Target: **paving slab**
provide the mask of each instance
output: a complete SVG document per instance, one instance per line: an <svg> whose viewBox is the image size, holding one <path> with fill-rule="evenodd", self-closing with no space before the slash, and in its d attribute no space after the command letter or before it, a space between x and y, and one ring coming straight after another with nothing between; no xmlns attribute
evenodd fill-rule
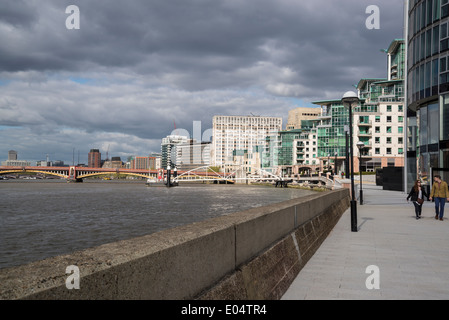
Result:
<svg viewBox="0 0 449 320"><path fill-rule="evenodd" d="M434 203L427 201L423 204L422 218L416 221L413 202L406 202L406 192L382 190L382 187L371 184L363 185L364 205L357 204L358 232L351 232L350 209L345 212L330 234L317 251L304 267L283 296L281 300L435 300L449 300L449 218L449 207L446 208L445 219L441 221L434 219ZM370 266L375 266L376 270L366 269ZM378 282L379 288L373 287Z"/></svg>

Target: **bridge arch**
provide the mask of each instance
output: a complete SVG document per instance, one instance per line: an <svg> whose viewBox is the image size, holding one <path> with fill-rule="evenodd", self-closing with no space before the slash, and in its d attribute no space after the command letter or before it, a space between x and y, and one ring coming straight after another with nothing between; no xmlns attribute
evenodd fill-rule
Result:
<svg viewBox="0 0 449 320"><path fill-rule="evenodd" d="M20 169L6 170L0 171L0 175L10 174L15 173L41 173L46 175L50 175L57 176L62 178L66 178L68 177L67 175L55 172L47 171L24 169L26 168L22 169Z"/></svg>
<svg viewBox="0 0 449 320"><path fill-rule="evenodd" d="M124 175L135 176L143 178L149 178L150 175L148 174L133 173L125 172L95 172L93 173L81 174L77 176L78 179L82 179L97 176L102 176L120 175Z"/></svg>
<svg viewBox="0 0 449 320"><path fill-rule="evenodd" d="M212 167L208 166L200 166L202 167L195 168L178 175L178 176L174 178L173 182L186 181L217 181L221 180L231 182L233 183L232 175L226 175L215 171ZM202 175L197 174L204 170Z"/></svg>
<svg viewBox="0 0 449 320"><path fill-rule="evenodd" d="M187 180L191 181L196 180L196 181L219 180L233 182L236 180L271 180L284 181L284 178L272 173L262 169L249 165L238 165L234 170L228 173L222 173L215 171L212 167L208 166L203 166L186 171L174 178L174 182L184 181ZM248 168L252 168L260 175L270 176L270 178L254 177L254 176L236 177L237 171ZM204 170L205 168L206 172L201 175L197 174L200 170Z"/></svg>

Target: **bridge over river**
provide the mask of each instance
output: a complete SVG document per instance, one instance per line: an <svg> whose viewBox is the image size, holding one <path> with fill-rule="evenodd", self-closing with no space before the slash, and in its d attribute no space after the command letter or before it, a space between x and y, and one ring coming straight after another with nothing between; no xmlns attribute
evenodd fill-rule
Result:
<svg viewBox="0 0 449 320"><path fill-rule="evenodd" d="M171 170L171 180L173 183L186 182L201 182L208 181L230 183L244 183L248 182L271 183L284 187L291 183L304 183L332 188L334 181L329 175L325 176L295 177L283 177L269 172L259 168L253 168L253 174L249 175L245 174L242 166L238 167L233 171L224 173L215 171L213 167L208 166L204 166L187 171L176 170ZM114 174L121 175L135 176L147 179L163 180L166 176L166 172L160 169L158 170L115 168L98 168L71 166L67 167L56 167L52 166L48 167L40 166L0 166L0 175L23 173L37 173L55 176L65 179L69 182L82 182L84 178L99 176L109 176Z"/></svg>

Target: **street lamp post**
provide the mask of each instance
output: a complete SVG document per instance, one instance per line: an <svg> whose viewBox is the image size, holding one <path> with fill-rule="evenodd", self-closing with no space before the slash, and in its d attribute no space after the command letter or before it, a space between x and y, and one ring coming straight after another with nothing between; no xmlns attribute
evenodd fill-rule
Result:
<svg viewBox="0 0 449 320"><path fill-rule="evenodd" d="M347 91L343 96L342 101L341 99L343 105L348 107L349 111L349 135L350 141L349 141L351 172L350 176L351 178L351 196L352 200L350 201L351 207L351 232L357 232L357 202L355 197L354 182L354 177L353 154L353 132L352 120L353 122L352 115L352 105L360 100L359 99L356 93L351 91Z"/></svg>
<svg viewBox="0 0 449 320"><path fill-rule="evenodd" d="M363 199L362 180L362 151L365 146L363 142L359 141L357 144L357 146L359 150L359 163L360 181L360 186L359 197L360 205L363 205Z"/></svg>
<svg viewBox="0 0 449 320"><path fill-rule="evenodd" d="M327 154L328 158L327 167L328 167L328 171L330 171L330 155L328 152L328 156Z"/></svg>
<svg viewBox="0 0 449 320"><path fill-rule="evenodd" d="M346 179L348 179L350 178L349 169L349 145L348 138L349 140L348 133L349 129L348 125L343 126L345 127L344 131L345 131L345 169L345 175Z"/></svg>
<svg viewBox="0 0 449 320"><path fill-rule="evenodd" d="M334 156L335 154L334 169L334 175L337 175L337 156L338 152L335 152Z"/></svg>

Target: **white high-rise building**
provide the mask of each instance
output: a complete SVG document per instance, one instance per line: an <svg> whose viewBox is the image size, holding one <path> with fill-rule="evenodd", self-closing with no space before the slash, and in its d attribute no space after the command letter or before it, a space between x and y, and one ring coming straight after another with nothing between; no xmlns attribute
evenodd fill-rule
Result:
<svg viewBox="0 0 449 320"><path fill-rule="evenodd" d="M252 153L256 146L264 146L266 136L273 132L282 131L282 117L248 116L222 116L218 115L213 117L213 136L211 161L213 166L219 166L226 170L226 166L233 166L233 155L234 150L245 150L249 153Z"/></svg>
<svg viewBox="0 0 449 320"><path fill-rule="evenodd" d="M186 143L190 139L186 136L174 135L170 135L162 139L161 148L161 165L163 170L167 169L168 164L173 169L176 164L176 158L177 154L176 147L179 144Z"/></svg>

